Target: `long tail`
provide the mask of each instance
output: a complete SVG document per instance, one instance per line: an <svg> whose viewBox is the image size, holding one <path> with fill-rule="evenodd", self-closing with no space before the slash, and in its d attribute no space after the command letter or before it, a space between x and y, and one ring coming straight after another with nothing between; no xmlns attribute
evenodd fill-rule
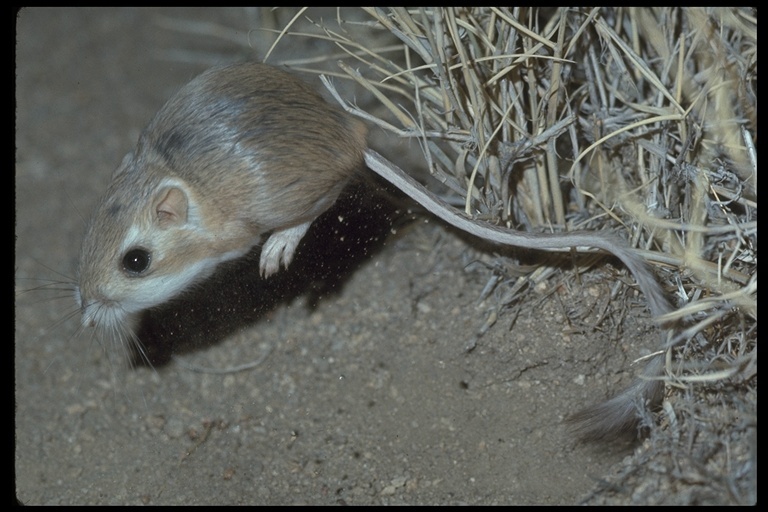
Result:
<svg viewBox="0 0 768 512"><path fill-rule="evenodd" d="M530 233L511 230L470 219L422 186L398 167L374 151L369 149L365 152L365 161L368 167L398 188L433 214L455 227L480 238L500 244L540 250L562 250L573 247L591 247L604 250L617 256L630 270L648 301L650 310L655 317L660 317L671 310L662 288L651 270L640 257L617 236L587 231L576 231L564 233ZM587 441L610 440L636 433L640 418L640 407L647 406L654 407L659 404L663 396L664 384L659 378L663 370L664 355L660 354L650 359L640 376L636 377L629 387L609 400L589 407L567 419L577 437ZM662 335L662 347L666 347L667 335Z"/></svg>

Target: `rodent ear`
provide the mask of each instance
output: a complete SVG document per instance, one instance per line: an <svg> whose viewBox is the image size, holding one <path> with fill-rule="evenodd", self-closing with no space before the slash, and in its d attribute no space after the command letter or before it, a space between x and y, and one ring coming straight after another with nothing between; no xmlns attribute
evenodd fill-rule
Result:
<svg viewBox="0 0 768 512"><path fill-rule="evenodd" d="M182 189L175 187L169 187L160 191L155 208L156 217L161 227L168 227L172 225L179 225L187 222L189 206L186 193Z"/></svg>

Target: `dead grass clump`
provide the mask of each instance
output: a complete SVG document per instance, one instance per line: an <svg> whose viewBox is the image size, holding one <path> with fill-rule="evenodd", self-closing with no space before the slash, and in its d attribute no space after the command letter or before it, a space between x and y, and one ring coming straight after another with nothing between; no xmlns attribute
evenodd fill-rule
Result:
<svg viewBox="0 0 768 512"><path fill-rule="evenodd" d="M677 309L663 320L682 319L687 327L677 335L678 347L667 355L668 386L682 391L671 394L660 412L662 429L651 436L657 451L693 453L692 444L706 431L726 447L733 432L751 433L756 425L756 408L744 407L756 385L757 200L756 153L757 18L752 9L658 8L539 9L535 8L369 8L352 21L342 12L334 24L317 22L322 37L335 43L343 54L338 73L365 88L379 104L379 109L352 110L393 135L418 140L426 167L470 216L524 230L620 229L661 277ZM734 503L750 499L748 490L724 483ZM704 395L727 407L693 407ZM730 420L723 422L722 410L731 410Z"/></svg>

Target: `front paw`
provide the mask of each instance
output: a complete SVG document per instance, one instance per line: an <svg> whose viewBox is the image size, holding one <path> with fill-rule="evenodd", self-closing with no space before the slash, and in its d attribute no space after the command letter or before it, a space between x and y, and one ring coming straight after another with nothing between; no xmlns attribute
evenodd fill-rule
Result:
<svg viewBox="0 0 768 512"><path fill-rule="evenodd" d="M297 247L303 237L311 224L311 222L307 222L302 224L279 230L274 231L269 237L263 245L260 260L260 274L265 278L270 276L278 272L282 266L287 267L293 259Z"/></svg>

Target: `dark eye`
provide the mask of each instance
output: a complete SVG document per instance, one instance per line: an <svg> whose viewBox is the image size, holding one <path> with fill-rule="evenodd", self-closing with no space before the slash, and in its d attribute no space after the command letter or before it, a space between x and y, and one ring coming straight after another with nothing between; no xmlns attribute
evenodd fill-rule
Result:
<svg viewBox="0 0 768 512"><path fill-rule="evenodd" d="M140 248L135 248L128 251L124 256L122 262L124 270L130 274L137 275L141 274L149 268L151 260L151 254L147 250Z"/></svg>

